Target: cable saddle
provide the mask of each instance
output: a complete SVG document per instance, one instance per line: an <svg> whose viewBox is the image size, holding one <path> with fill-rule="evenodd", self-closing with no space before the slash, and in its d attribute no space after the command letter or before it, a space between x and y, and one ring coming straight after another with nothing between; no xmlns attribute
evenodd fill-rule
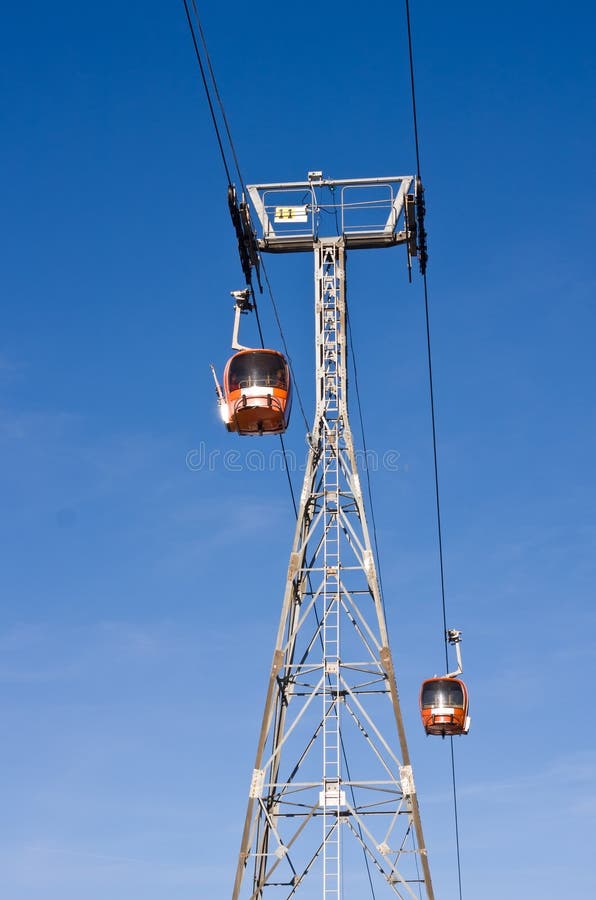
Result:
<svg viewBox="0 0 596 900"><path fill-rule="evenodd" d="M252 287L252 269L255 271L260 292L262 293L263 289L260 278L260 261L255 233L251 222L248 204L243 197L239 204L238 201L235 186L231 184L228 187L228 205L237 240L241 265L247 284Z"/></svg>

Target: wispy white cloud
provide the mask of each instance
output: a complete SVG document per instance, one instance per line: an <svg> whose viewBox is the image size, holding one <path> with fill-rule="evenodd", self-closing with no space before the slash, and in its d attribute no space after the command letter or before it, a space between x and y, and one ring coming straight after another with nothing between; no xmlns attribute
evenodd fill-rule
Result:
<svg viewBox="0 0 596 900"><path fill-rule="evenodd" d="M244 496L241 504L228 496L205 502L205 498L199 497L195 500L171 507L168 519L174 526L184 526L184 536L163 550L157 565L168 571L185 571L194 566L198 572L202 563L210 564L215 557L215 552L227 548L237 553L244 543L246 536L254 533L257 528L261 530L265 541L270 543L281 529L288 530L288 503L285 495L277 499L265 501L257 496ZM291 538L288 531L288 543ZM234 565L239 565L236 558Z"/></svg>
<svg viewBox="0 0 596 900"><path fill-rule="evenodd" d="M44 624L17 624L0 633L0 684L42 685L61 682L75 684L85 674L101 668L108 669L119 661L126 661L130 667L140 659L150 658L163 650L164 637L157 628L153 629L122 623L100 623L93 625L61 627Z"/></svg>
<svg viewBox="0 0 596 900"><path fill-rule="evenodd" d="M230 634L225 628L203 623L192 628L172 621L146 622L104 620L84 624L18 623L0 631L0 684L41 684L59 681L79 684L83 677L99 672L111 673L126 670L132 675L133 671L150 667L162 668L168 661L193 660L199 655L203 666L216 661L222 645L237 651L237 645L244 645L258 633L258 624L247 625L242 634Z"/></svg>
<svg viewBox="0 0 596 900"><path fill-rule="evenodd" d="M556 793L559 812L578 812L592 812L596 804L596 752L590 751L575 751L566 756L560 756L549 761L537 769L520 770L512 761L494 770L494 776L480 780L471 779L462 774L458 780L458 794L462 801L481 798L484 804L509 805L513 796L534 796L550 803L550 798ZM434 791L425 796L425 802L434 804L449 802L451 795L449 788L439 792Z"/></svg>
<svg viewBox="0 0 596 900"><path fill-rule="evenodd" d="M163 892L183 887L196 892L212 892L220 881L230 877L223 866L186 864L179 859L158 858L154 856L144 858L115 853L85 846L82 842L68 843L47 839L32 843L15 844L0 851L0 861L4 883L11 885L13 890L35 891L34 897L45 897L48 889L61 889L61 896L94 898L105 897L107 891L112 896L133 896L142 891L142 897L163 897Z"/></svg>

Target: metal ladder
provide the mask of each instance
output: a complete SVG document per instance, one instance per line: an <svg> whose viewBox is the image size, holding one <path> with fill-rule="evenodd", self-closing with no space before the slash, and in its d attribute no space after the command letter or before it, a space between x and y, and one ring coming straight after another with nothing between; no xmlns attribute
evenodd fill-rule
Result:
<svg viewBox="0 0 596 900"><path fill-rule="evenodd" d="M324 460L323 495L325 525L323 554L324 566L324 589L323 656L325 671L323 694L323 888L323 900L341 900L341 767L340 674L340 594L339 463L338 456L342 427L339 413L340 381L340 369L338 355L341 351L340 326L341 320L338 308L339 287L335 247L321 247L322 260L319 289L323 321L322 336L322 372L325 407L322 447Z"/></svg>

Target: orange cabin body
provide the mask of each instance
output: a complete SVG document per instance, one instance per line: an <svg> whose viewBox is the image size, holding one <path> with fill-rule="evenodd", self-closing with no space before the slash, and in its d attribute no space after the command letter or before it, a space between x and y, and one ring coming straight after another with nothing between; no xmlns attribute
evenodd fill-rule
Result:
<svg viewBox="0 0 596 900"><path fill-rule="evenodd" d="M471 723L468 714L469 702L467 688L463 682L454 678L436 677L423 682L420 695L420 707L423 725L427 735L452 735L467 734Z"/></svg>
<svg viewBox="0 0 596 900"><path fill-rule="evenodd" d="M277 351L261 349L250 349L241 351L232 357L226 365L223 380L224 401L221 405L222 416L228 430L243 435L270 434L279 434L284 432L288 426L291 407L291 383L289 367L284 356Z"/></svg>

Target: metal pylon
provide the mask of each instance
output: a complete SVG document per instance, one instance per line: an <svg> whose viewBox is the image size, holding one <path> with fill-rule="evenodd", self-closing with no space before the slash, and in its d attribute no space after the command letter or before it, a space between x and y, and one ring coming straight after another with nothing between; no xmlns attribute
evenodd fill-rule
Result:
<svg viewBox="0 0 596 900"><path fill-rule="evenodd" d="M288 900L295 897L311 900L362 900L366 897L434 898L374 557L370 540L348 415L345 268L345 240L343 236L315 239L316 411L261 728L233 892L231 900Z"/></svg>

